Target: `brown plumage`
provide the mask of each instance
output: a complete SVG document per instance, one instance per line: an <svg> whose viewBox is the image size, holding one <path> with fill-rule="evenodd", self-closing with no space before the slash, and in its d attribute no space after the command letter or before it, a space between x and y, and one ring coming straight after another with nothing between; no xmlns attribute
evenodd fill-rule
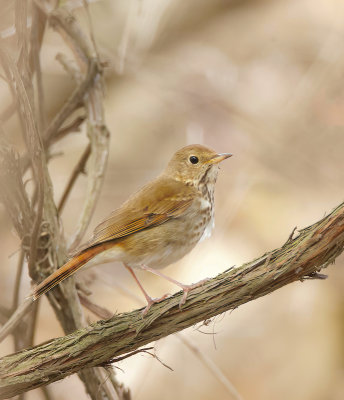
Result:
<svg viewBox="0 0 344 400"><path fill-rule="evenodd" d="M156 300L151 299L138 281L132 269L134 267L139 267L164 277L183 288L184 292L183 303L189 290L198 285L184 285L165 276L156 270L175 262L186 254L204 237L209 236L213 226L214 208L213 194L218 170L218 163L231 155L229 154L218 154L212 150L200 145L190 145L177 151L161 175L130 197L122 206L117 209L105 220L97 226L91 239L65 264L37 286L32 295L34 300L85 265L93 265L111 261L122 261L132 274L136 280L144 294L148 303L145 313Z"/></svg>

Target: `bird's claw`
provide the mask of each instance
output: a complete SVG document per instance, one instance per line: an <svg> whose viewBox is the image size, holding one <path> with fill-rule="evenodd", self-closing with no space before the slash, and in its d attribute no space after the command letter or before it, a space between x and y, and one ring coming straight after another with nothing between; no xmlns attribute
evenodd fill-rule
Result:
<svg viewBox="0 0 344 400"><path fill-rule="evenodd" d="M146 298L147 302L147 305L142 312L142 316L144 317L146 315L153 304L158 303L171 296L170 295L169 293L166 294L158 298L149 298L151 297Z"/></svg>
<svg viewBox="0 0 344 400"><path fill-rule="evenodd" d="M179 309L181 310L182 307L185 303L188 295L191 290L203 285L205 283L210 280L208 279L210 278L206 278L196 283L188 285L182 285L183 295L179 303Z"/></svg>

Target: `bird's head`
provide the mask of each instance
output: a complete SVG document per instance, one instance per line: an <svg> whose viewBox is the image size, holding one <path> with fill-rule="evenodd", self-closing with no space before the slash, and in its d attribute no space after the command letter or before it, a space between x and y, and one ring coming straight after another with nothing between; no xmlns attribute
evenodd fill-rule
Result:
<svg viewBox="0 0 344 400"><path fill-rule="evenodd" d="M233 155L229 153L218 153L204 146L198 144L194 144L182 148L175 153L165 169L164 174L188 184L197 186L201 183L215 183L217 175L219 163L227 158Z"/></svg>

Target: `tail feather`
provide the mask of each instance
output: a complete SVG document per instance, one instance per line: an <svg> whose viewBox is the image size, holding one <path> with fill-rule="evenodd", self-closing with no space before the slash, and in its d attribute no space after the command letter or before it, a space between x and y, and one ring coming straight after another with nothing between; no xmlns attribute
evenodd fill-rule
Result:
<svg viewBox="0 0 344 400"><path fill-rule="evenodd" d="M57 285L62 281L73 274L82 267L97 254L102 251L96 247L92 247L94 248L89 248L75 256L45 279L38 285L35 287L33 292L31 296L33 300L37 299L45 293Z"/></svg>

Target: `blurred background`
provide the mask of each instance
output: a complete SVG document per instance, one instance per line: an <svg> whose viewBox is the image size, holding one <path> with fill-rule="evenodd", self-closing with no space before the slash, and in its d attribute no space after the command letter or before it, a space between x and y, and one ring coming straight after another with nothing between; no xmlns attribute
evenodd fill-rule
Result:
<svg viewBox="0 0 344 400"><path fill-rule="evenodd" d="M195 282L205 277L211 277L233 265L239 265L283 244L295 226L302 228L315 222L343 201L344 163L344 3L339 0L159 0L98 0L89 4L95 38L101 58L106 61L105 76L105 118L111 133L110 157L103 188L88 233L135 190L159 173L176 150L189 143L203 143L219 152L231 152L235 156L222 164L216 189L216 225L212 237L203 242L181 261L167 268L165 273L185 283ZM344 398L344 256L326 271L328 280L296 283L214 319L208 326L194 327L180 333L219 368L245 400L338 400ZM156 354L173 372L148 355L137 355L119 363L117 375L131 390L133 399L232 399L229 392L180 338L174 335L156 342ZM121 265L109 264L77 275L92 291L92 300L113 312L129 311L144 304L141 294L125 269ZM67 50L62 38L50 28L45 31L41 57L47 113L50 120L76 86L55 58L57 52ZM0 304L10 306L15 277L19 242L4 209L0 206ZM56 155L50 163L55 199L59 200L70 173L88 141L84 129L79 133L69 135L55 146ZM86 188L86 177L80 176L62 215L63 227L66 237L71 239ZM35 340L37 344L63 333L47 301L42 299ZM87 398L81 381L75 375L50 386L53 399ZM2 1L0 23L2 42L10 52L13 45L13 19L14 1ZM150 274L138 272L139 276L150 294L155 297L178 289ZM6 122L5 129L13 144L21 149L18 120L12 118ZM66 1L87 31L88 21L81 2ZM0 80L0 108L5 109L11 102L6 83ZM13 351L12 338L8 338L0 346L0 357ZM29 277L24 273L21 299L30 291ZM27 394L27 400L43 399L42 391L36 390ZM86 312L89 321L96 321L96 317Z"/></svg>

